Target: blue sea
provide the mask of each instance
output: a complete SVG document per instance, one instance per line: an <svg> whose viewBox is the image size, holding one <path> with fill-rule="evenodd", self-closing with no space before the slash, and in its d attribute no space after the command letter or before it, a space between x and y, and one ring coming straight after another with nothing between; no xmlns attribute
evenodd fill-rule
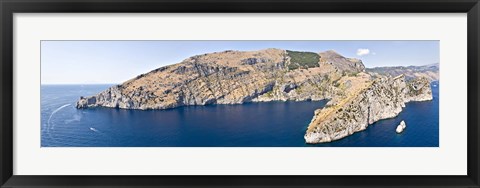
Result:
<svg viewBox="0 0 480 188"><path fill-rule="evenodd" d="M145 111L104 108L84 109L75 109L75 102L82 96L91 96L106 89L112 85L41 85L41 147L48 147L439 147L439 82L432 82L432 88L434 100L425 102L410 102L397 117L379 121L371 125L365 130L342 139L329 143L311 145L305 143L303 137L315 109L322 108L327 101L248 103L240 105L218 105L182 107L168 110L149 110ZM396 126L404 119L408 127L400 135L395 132Z"/></svg>

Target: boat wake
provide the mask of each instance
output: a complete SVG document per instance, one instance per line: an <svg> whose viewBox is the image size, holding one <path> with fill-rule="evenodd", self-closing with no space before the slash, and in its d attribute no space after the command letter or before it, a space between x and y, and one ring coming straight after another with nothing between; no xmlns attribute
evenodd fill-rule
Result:
<svg viewBox="0 0 480 188"><path fill-rule="evenodd" d="M47 126L45 132L51 139L52 141L57 142L58 142L56 138L53 137L50 130L53 129L54 129L54 123L52 126L51 121L51 120L54 114L61 110L62 109L71 105L72 104L66 104L58 108L53 111L52 112L47 121Z"/></svg>
<svg viewBox="0 0 480 188"><path fill-rule="evenodd" d="M56 113L62 109L66 107L72 105L70 104L66 104L54 110L51 114L47 122L47 127L50 129L54 129L54 124L52 127L50 123L51 121L51 119L55 113Z"/></svg>

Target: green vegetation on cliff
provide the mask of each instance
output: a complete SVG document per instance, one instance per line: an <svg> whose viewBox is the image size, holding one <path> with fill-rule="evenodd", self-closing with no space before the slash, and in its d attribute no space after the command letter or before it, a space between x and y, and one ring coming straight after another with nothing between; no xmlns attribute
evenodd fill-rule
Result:
<svg viewBox="0 0 480 188"><path fill-rule="evenodd" d="M289 70L292 70L300 68L308 68L319 67L319 62L320 56L316 53L311 52L307 52L291 51L287 50L287 53L290 58L290 63L288 66Z"/></svg>

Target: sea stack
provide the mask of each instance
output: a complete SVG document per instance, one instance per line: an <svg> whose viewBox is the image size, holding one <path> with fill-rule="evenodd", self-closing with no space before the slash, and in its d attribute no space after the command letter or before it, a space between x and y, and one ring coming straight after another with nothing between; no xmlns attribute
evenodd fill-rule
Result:
<svg viewBox="0 0 480 188"><path fill-rule="evenodd" d="M396 129L396 133L402 133L403 131L406 127L406 125L404 121L402 120L399 125L398 125Z"/></svg>

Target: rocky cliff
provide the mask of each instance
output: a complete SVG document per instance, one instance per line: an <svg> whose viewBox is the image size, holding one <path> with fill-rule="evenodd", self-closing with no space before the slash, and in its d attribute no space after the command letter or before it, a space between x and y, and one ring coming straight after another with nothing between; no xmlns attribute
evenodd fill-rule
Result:
<svg viewBox="0 0 480 188"><path fill-rule="evenodd" d="M392 118L398 115L407 102L414 101L421 101L432 100L432 93L429 80L425 78L416 78L410 82L406 82L404 74L393 78L387 77L377 78L370 83L346 96L341 98L338 102L325 108L317 110L310 124L304 137L307 143L318 143L329 142L340 139L359 131L366 129L368 125L382 119Z"/></svg>
<svg viewBox="0 0 480 188"><path fill-rule="evenodd" d="M344 57L333 50L328 50L330 51L321 52L319 53L320 57L320 64L328 64L333 65L336 69L341 71L344 72L361 72L365 70L365 67L360 59L352 58L348 58Z"/></svg>
<svg viewBox="0 0 480 188"><path fill-rule="evenodd" d="M306 143L316 143L332 141L365 129L370 124L381 119L397 116L407 101L418 101L431 99L431 93L428 79L417 79L407 82L405 76L391 77L366 72L362 60L344 57L334 51L329 51L318 53L293 51L277 49L266 49L258 51L228 51L199 55L188 58L179 63L159 68L148 73L140 75L119 85L114 86L94 96L82 97L76 104L76 108L104 107L145 110L150 109L165 109L191 105L226 104L241 104L247 102L280 101L293 100L297 101L330 99L326 108L316 110L305 136Z"/></svg>
<svg viewBox="0 0 480 188"><path fill-rule="evenodd" d="M77 108L98 107L96 106L129 109L165 109L189 105L226 104L240 104L253 101L292 100L300 101L309 100L320 100L330 98L342 92L335 84L342 76L340 65L324 64L319 63L320 55L309 52L298 52L275 49L268 49L264 50L248 52L230 51L200 55L189 58L180 63L160 68L145 74L140 75L120 85L114 86L94 96L82 97L77 103ZM352 64L356 69L348 70L341 70L355 73L363 70L363 65L360 60L350 60L345 58L343 64ZM297 58L310 55L312 58L307 59ZM322 62L329 62L327 58L321 57Z"/></svg>

